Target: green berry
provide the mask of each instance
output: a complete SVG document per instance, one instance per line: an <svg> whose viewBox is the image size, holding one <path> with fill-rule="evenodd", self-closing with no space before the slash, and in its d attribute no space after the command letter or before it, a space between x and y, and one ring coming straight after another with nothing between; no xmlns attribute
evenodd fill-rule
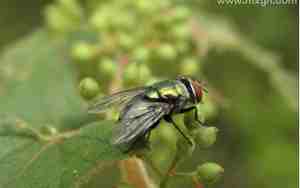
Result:
<svg viewBox="0 0 300 188"><path fill-rule="evenodd" d="M133 85L138 84L144 83L148 81L152 76L150 68L145 64L143 63L130 63L126 68L124 73L124 77L125 81Z"/></svg>
<svg viewBox="0 0 300 188"><path fill-rule="evenodd" d="M120 34L119 37L119 42L121 47L126 49L126 50L134 48L134 47L136 43L136 42L133 36L132 36L128 34L122 33L124 34Z"/></svg>
<svg viewBox="0 0 300 188"><path fill-rule="evenodd" d="M65 12L67 14L71 17L69 18L76 19L80 19L82 17L83 13L82 7L80 5L77 0L59 0L59 5Z"/></svg>
<svg viewBox="0 0 300 188"><path fill-rule="evenodd" d="M159 8L159 3L147 0L136 0L134 4L137 8L137 10L146 15L147 14L151 13L155 13Z"/></svg>
<svg viewBox="0 0 300 188"><path fill-rule="evenodd" d="M191 31L189 25L187 24L179 24L181 25L177 25L172 28L171 33L173 37L174 35L175 39L180 40L184 40L188 39L191 35Z"/></svg>
<svg viewBox="0 0 300 188"><path fill-rule="evenodd" d="M175 59L177 55L177 51L176 51L175 47L174 47L170 44L161 44L157 50L158 50L157 52L160 58L162 58L164 60L173 60Z"/></svg>
<svg viewBox="0 0 300 188"><path fill-rule="evenodd" d="M198 72L199 64L196 58L187 58L185 59L184 59L180 66L181 68L180 67L181 74L186 75L194 75Z"/></svg>
<svg viewBox="0 0 300 188"><path fill-rule="evenodd" d="M133 52L133 59L140 63L143 62L144 62L149 58L150 54L149 49L148 49L144 47L140 47L136 49Z"/></svg>
<svg viewBox="0 0 300 188"><path fill-rule="evenodd" d="M204 97L204 104L200 106L202 107L200 109L199 107L199 112L205 117L207 118L212 117L216 115L217 111L216 107L212 100L207 97Z"/></svg>
<svg viewBox="0 0 300 188"><path fill-rule="evenodd" d="M195 130L193 129L197 129L199 128L199 124L195 121L195 116L194 111L192 111L184 113L184 124L186 128L190 131Z"/></svg>
<svg viewBox="0 0 300 188"><path fill-rule="evenodd" d="M215 127L200 127L192 132L194 138L196 142L196 143L200 145L200 147L207 148L211 146L215 143L217 135L218 129Z"/></svg>
<svg viewBox="0 0 300 188"><path fill-rule="evenodd" d="M175 159L177 162L181 162L182 161L188 157L191 156L195 149L195 147L194 140L190 138L190 142L191 140L193 143L191 146L186 139L181 135L180 134L177 140L176 145L177 150L176 152Z"/></svg>
<svg viewBox="0 0 300 188"><path fill-rule="evenodd" d="M75 25L74 21L68 17L60 7L51 5L45 8L45 17L48 27L52 30L58 32L66 32L74 29L74 25Z"/></svg>
<svg viewBox="0 0 300 188"><path fill-rule="evenodd" d="M105 58L101 60L100 61L98 65L98 69L100 74L102 74L106 76L112 76L117 70L117 66L116 62L111 59L107 58Z"/></svg>
<svg viewBox="0 0 300 188"><path fill-rule="evenodd" d="M176 49L177 49L179 53L184 54L188 53L189 49L190 49L189 47L189 43L187 41L183 40L178 40L180 41L176 42L175 47L176 45Z"/></svg>
<svg viewBox="0 0 300 188"><path fill-rule="evenodd" d="M94 12L94 14L90 17L89 22L89 24L95 28L101 30L103 33L103 31L108 29L111 25L112 16L111 14L113 10L109 7L102 7L98 9Z"/></svg>
<svg viewBox="0 0 300 188"><path fill-rule="evenodd" d="M157 136L160 141L169 145L175 145L177 139L177 135L173 128L174 127L166 126L168 125L163 125L158 127L155 133L157 133L153 136Z"/></svg>
<svg viewBox="0 0 300 188"><path fill-rule="evenodd" d="M80 81L79 88L80 94L84 99L89 100L93 98L99 94L100 89L98 84L97 81L92 78L86 77L88 78L85 78Z"/></svg>
<svg viewBox="0 0 300 188"><path fill-rule="evenodd" d="M179 6L174 9L175 14L174 15L174 19L181 21L185 20L186 19L190 16L191 16L191 10L188 8L184 6Z"/></svg>
<svg viewBox="0 0 300 188"><path fill-rule="evenodd" d="M73 45L71 51L71 56L76 60L86 61L91 59L92 58L93 58L97 51L96 47L89 44L85 42L78 42L78 43Z"/></svg>
<svg viewBox="0 0 300 188"><path fill-rule="evenodd" d="M145 64L143 63L139 65L139 70L138 68L139 74L139 75L138 79L143 83L144 83L151 79L152 76L150 68Z"/></svg>
<svg viewBox="0 0 300 188"><path fill-rule="evenodd" d="M211 184L217 182L222 176L224 172L224 169L219 165L215 163L209 162L208 162L199 166L196 171L196 178L199 179L197 180L206 184Z"/></svg>
<svg viewBox="0 0 300 188"><path fill-rule="evenodd" d="M135 81L138 76L138 67L137 63L131 63L127 65L124 72L124 80L130 82Z"/></svg>

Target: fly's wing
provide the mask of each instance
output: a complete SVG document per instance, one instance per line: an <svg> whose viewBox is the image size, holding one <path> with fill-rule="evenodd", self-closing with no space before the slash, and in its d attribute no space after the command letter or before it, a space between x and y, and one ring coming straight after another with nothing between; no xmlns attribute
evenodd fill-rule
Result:
<svg viewBox="0 0 300 188"><path fill-rule="evenodd" d="M130 144L134 142L139 136L143 136L147 130L153 126L166 114L170 113L171 107L169 104L160 102L154 102L148 101L144 99L138 98L137 100L133 99L123 110L121 114L120 122L119 123L112 141L113 144L116 145Z"/></svg>
<svg viewBox="0 0 300 188"><path fill-rule="evenodd" d="M119 92L116 93L109 96L103 97L95 101L97 101L97 102L88 107L88 113L100 113L104 111L106 109L114 105L118 105L121 106L129 101L134 97L141 94L145 91L146 87L139 87L141 88L136 88Z"/></svg>

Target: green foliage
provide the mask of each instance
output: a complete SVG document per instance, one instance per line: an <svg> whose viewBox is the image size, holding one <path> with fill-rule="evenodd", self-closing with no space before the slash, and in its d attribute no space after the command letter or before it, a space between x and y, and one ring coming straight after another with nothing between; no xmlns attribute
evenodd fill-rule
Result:
<svg viewBox="0 0 300 188"><path fill-rule="evenodd" d="M114 124L108 121L96 123L88 123L93 120L85 115L83 103L77 94L75 80L70 64L66 63L67 59L62 55L63 43L51 41L45 31L38 31L28 38L18 43L3 54L1 61L4 65L1 70L1 112L6 114L0 115L0 145L1 149L0 156L0 187L54 187L80 187L94 177L93 169L97 168L103 161L111 161L126 157L118 150L113 148L110 144L111 130ZM36 55L28 56L33 50Z"/></svg>

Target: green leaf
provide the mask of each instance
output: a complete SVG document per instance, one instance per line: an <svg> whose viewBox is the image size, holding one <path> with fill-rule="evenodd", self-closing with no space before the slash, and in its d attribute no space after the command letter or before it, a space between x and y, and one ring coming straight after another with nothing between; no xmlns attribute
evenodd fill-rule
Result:
<svg viewBox="0 0 300 188"><path fill-rule="evenodd" d="M1 65L0 70L0 121L0 187L17 188L36 188L81 187L95 176L94 169L99 170L102 165L111 161L122 159L126 156L117 149L110 145L111 134L114 122L106 121L90 123L94 120L86 114L84 105L77 93L76 75L73 74L72 67L65 55L64 43L56 41L50 39L46 32L38 31L29 37L8 48L0 58Z"/></svg>

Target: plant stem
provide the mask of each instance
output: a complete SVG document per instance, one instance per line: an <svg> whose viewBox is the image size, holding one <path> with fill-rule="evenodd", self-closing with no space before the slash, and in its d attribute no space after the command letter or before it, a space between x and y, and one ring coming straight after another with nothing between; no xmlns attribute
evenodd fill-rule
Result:
<svg viewBox="0 0 300 188"><path fill-rule="evenodd" d="M149 176L146 169L145 165L142 160L137 158L138 157L131 157L131 158L124 160L120 161L120 164L122 179L128 183L129 184L137 188L157 188L157 187Z"/></svg>

